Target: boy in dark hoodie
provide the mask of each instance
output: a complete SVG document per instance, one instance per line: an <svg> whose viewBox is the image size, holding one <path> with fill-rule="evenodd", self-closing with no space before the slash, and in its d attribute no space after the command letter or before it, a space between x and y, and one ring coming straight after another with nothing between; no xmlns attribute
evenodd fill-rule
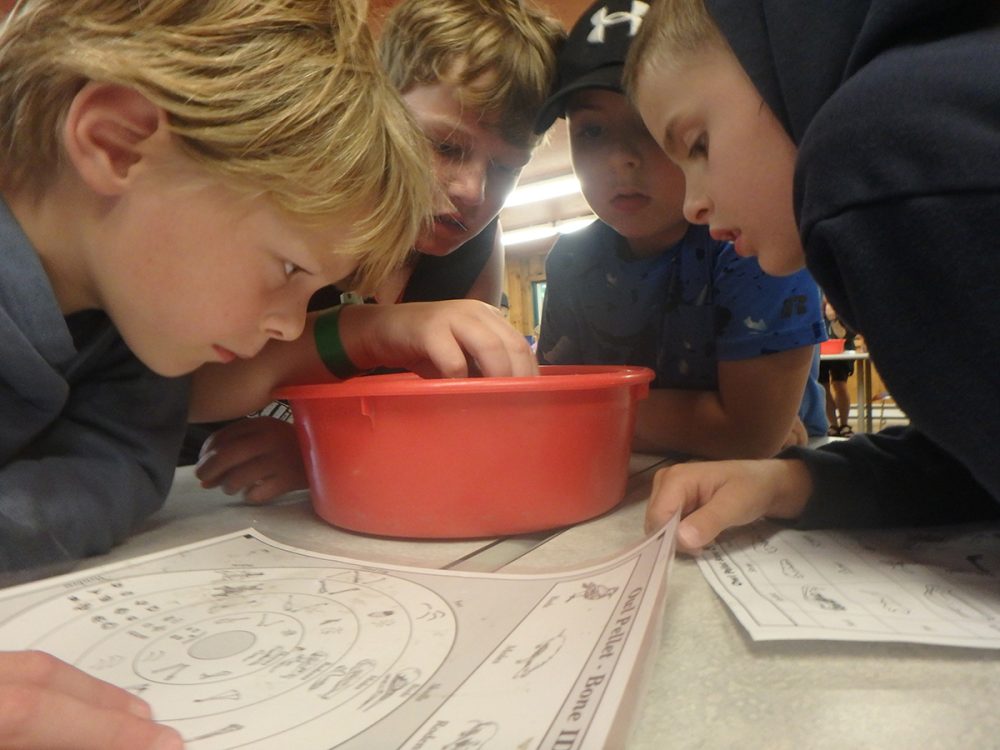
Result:
<svg viewBox="0 0 1000 750"><path fill-rule="evenodd" d="M884 380L912 424L813 450L790 449L771 461L700 464L668 468L657 477L647 516L649 526L658 526L679 510L687 516L678 530L681 549L697 550L724 529L764 516L797 520L800 526L877 526L959 522L1000 517L1000 380L994 375L1000 359L1000 263L995 249L1000 223L1000 78L986 72L1000 70L1000 5L986 0L944 4L920 0L857 0L833 4L814 1L788 5L759 0L663 0L653 5L631 50L626 81L649 130L686 176L685 210L690 222L710 224L713 236L732 238L739 253L754 255L769 273L789 274L806 264L846 322L864 335ZM926 368L931 359L947 366Z"/></svg>

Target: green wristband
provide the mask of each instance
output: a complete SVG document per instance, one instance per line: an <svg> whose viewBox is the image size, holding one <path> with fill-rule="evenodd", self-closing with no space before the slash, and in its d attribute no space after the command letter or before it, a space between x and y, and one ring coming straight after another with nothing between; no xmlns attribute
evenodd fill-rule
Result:
<svg viewBox="0 0 1000 750"><path fill-rule="evenodd" d="M314 337L317 353L329 372L340 380L345 380L357 375L362 372L349 358L343 346L339 331L339 317L342 307L335 307L315 317Z"/></svg>

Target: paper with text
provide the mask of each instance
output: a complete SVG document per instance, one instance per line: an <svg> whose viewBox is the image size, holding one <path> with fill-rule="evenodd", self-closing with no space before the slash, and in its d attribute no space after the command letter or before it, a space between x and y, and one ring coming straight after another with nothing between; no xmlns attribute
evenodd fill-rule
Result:
<svg viewBox="0 0 1000 750"><path fill-rule="evenodd" d="M1000 648L1000 527L995 525L893 530L812 531L780 530L773 524L763 522L727 532L698 558L700 570L754 640L796 639L909 642L980 648Z"/></svg>
<svg viewBox="0 0 1000 750"><path fill-rule="evenodd" d="M288 547L250 530L115 564L0 591L0 649L42 649L149 701L157 719L178 729L191 749L255 748L456 750L525 748L602 749L620 727L624 698L641 671L643 641L659 627L675 527L670 527L611 561L555 574L521 575L483 574L369 564Z"/></svg>

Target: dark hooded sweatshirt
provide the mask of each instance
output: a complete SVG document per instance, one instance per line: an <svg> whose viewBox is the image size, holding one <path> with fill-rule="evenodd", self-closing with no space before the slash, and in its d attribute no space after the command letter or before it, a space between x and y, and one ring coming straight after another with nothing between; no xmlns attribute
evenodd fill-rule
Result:
<svg viewBox="0 0 1000 750"><path fill-rule="evenodd" d="M911 426L858 437L814 451L791 449L781 456L805 460L817 487L800 522L806 526L857 526L944 523L1000 517L1000 2L942 2L938 0L815 0L792 3L775 0L706 0L707 7L755 85L799 147L794 189L796 215L809 268L845 321L863 334L890 392L910 418Z"/></svg>

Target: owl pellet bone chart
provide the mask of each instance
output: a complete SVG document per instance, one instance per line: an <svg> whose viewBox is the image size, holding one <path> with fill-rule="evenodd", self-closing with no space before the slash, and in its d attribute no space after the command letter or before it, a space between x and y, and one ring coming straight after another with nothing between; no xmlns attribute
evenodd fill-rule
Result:
<svg viewBox="0 0 1000 750"><path fill-rule="evenodd" d="M610 561L591 567L540 575L478 574L368 564L288 547L248 530L165 552L0 591L0 643L4 649L40 649L148 700L157 719L179 730L190 748L389 748L467 750L474 748L602 747L612 732L620 730L620 712L632 709L624 701L648 629L658 626L673 540L671 528Z"/></svg>

